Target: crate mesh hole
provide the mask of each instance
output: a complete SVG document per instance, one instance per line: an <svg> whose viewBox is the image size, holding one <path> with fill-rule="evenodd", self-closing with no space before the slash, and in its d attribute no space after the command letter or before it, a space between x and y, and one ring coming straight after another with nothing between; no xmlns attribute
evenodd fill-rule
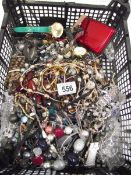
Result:
<svg viewBox="0 0 131 175"><path fill-rule="evenodd" d="M126 50L126 46L125 42L118 48L120 49L116 52L115 57L116 63L117 73L120 71L127 62L127 58L128 60L127 56L126 52L127 54Z"/></svg>
<svg viewBox="0 0 131 175"><path fill-rule="evenodd" d="M0 55L3 60L6 64L8 67L9 65L10 59L12 51L12 47L11 47L9 42L6 36L4 36L2 47L3 48L0 52Z"/></svg>
<svg viewBox="0 0 131 175"><path fill-rule="evenodd" d="M118 85L120 90L127 95L130 93L131 93L131 89L130 80L128 67L126 67L118 78Z"/></svg>

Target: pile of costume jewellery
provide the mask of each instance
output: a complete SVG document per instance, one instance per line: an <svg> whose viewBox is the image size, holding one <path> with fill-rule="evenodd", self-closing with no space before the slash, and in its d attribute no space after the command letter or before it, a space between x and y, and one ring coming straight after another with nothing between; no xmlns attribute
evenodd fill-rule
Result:
<svg viewBox="0 0 131 175"><path fill-rule="evenodd" d="M16 51L12 57L8 74L5 83L6 91L4 94L4 100L2 105L1 120L1 147L5 153L8 151L7 162L16 164L23 168L32 167L39 167L46 169L62 170L66 167L71 166L80 166L93 167L97 161L107 164L110 169L119 166L123 163L121 155L122 155L120 135L120 125L119 121L120 113L120 108L125 97L119 90L115 83L113 75L109 78L107 78L102 68L102 54L97 56L86 48L76 42L73 45L67 35L61 39L54 38L51 34L34 34L28 33L22 37L16 37ZM112 144L114 136L117 141ZM111 54L114 51L110 50ZM108 57L110 55L108 50Z"/></svg>

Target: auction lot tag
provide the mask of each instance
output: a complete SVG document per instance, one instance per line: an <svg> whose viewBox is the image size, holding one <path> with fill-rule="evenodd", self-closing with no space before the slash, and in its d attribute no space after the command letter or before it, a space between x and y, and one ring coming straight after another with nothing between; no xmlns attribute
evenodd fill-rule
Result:
<svg viewBox="0 0 131 175"><path fill-rule="evenodd" d="M60 97L62 95L67 95L76 93L76 85L75 81L71 82L61 83L57 84L58 95L59 93Z"/></svg>

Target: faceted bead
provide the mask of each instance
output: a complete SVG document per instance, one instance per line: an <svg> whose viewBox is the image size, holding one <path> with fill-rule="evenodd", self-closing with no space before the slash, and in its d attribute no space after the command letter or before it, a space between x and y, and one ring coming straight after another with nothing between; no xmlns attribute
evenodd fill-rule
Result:
<svg viewBox="0 0 131 175"><path fill-rule="evenodd" d="M54 131L54 133L57 139L58 137L58 139L64 136L64 130L61 128L56 128Z"/></svg>
<svg viewBox="0 0 131 175"><path fill-rule="evenodd" d="M32 163L37 166L40 166L44 161L45 160L43 156L39 156L32 158Z"/></svg>

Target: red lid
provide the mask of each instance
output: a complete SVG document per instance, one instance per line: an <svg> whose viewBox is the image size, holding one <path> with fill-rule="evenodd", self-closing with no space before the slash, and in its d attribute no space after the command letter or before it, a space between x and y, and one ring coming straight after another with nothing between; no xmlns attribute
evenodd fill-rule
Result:
<svg viewBox="0 0 131 175"><path fill-rule="evenodd" d="M110 27L107 25L93 19L87 18L85 18L82 23L81 26L84 31L84 35L81 36L76 40L80 43L86 47L90 49L94 52L98 54L100 54L105 48L113 36L116 32L116 30L114 28Z"/></svg>

